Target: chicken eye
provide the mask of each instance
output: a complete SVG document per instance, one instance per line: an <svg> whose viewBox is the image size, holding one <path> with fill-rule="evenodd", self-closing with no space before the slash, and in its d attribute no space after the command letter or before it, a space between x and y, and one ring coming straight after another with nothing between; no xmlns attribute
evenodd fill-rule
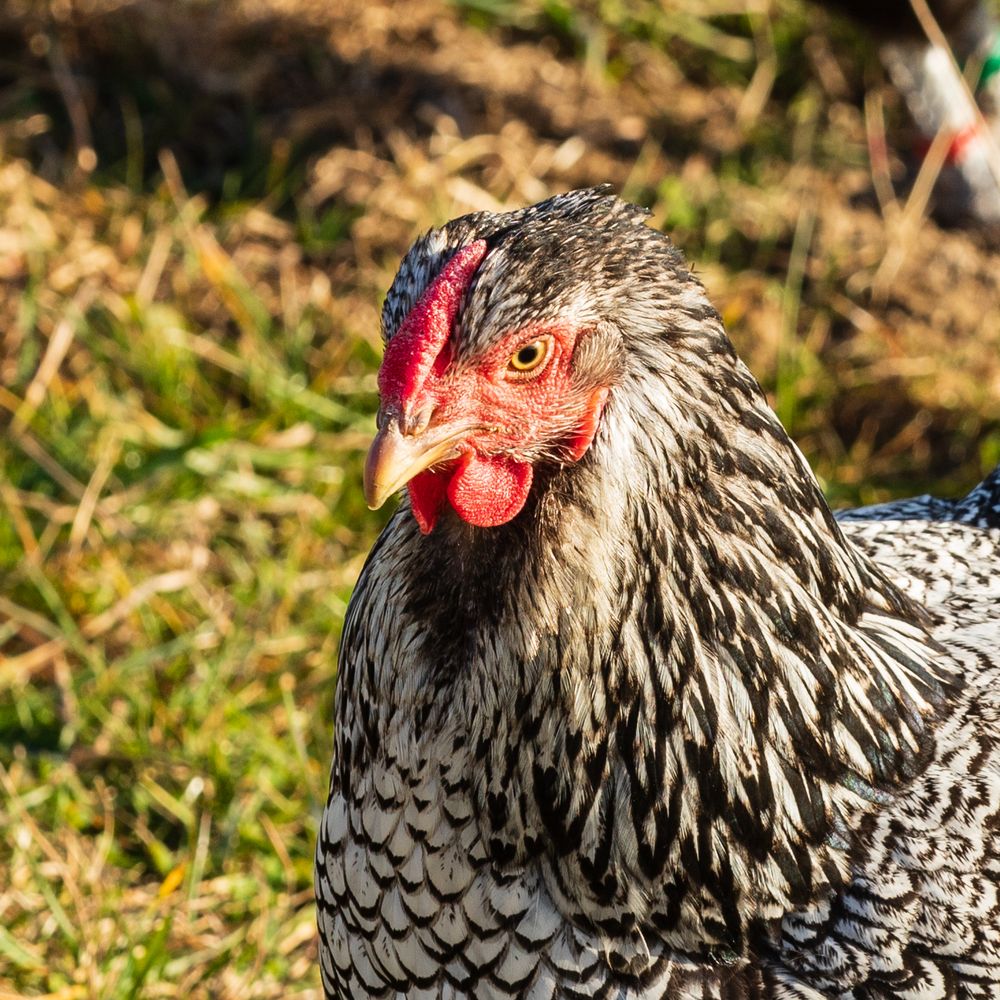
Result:
<svg viewBox="0 0 1000 1000"><path fill-rule="evenodd" d="M549 338L539 338L520 347L511 357L509 366L515 373L522 374L532 372L539 368L549 355Z"/></svg>

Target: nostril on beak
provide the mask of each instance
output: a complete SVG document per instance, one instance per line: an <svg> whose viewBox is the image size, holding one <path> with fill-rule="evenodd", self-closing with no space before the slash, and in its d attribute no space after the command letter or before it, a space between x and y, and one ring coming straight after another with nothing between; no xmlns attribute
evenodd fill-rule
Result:
<svg viewBox="0 0 1000 1000"><path fill-rule="evenodd" d="M412 421L408 406L390 401L381 404L376 414L376 425L379 431L384 431L390 424L395 424L404 436L410 433L409 427Z"/></svg>
<svg viewBox="0 0 1000 1000"><path fill-rule="evenodd" d="M406 414L401 422L402 433L407 436L415 436L420 434L428 428L436 409L435 403L428 403L418 409Z"/></svg>

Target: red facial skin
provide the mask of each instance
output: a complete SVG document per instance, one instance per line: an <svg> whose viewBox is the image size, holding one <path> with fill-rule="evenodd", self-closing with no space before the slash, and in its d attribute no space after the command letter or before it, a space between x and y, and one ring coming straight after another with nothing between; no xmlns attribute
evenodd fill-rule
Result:
<svg viewBox="0 0 1000 1000"><path fill-rule="evenodd" d="M567 326L529 326L506 334L475 368L451 365L452 350L448 339L460 301L487 249L481 240L462 248L449 262L413 308L388 346L379 376L383 413L420 423L419 414L430 414L430 426L470 426L469 434L455 444L456 459L414 475L408 485L412 510L422 532L430 533L446 500L465 521L479 527L499 526L515 517L525 504L533 478L532 462L542 451L574 462L584 455L593 440L608 393L607 387L583 392L571 379L570 360L580 331ZM510 362L520 348L543 337L549 346L544 362L530 372L517 371Z"/></svg>

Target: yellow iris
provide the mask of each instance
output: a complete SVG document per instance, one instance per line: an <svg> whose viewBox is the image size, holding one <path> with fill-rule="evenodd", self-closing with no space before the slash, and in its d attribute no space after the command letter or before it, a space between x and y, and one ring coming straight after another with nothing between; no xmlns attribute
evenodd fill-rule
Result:
<svg viewBox="0 0 1000 1000"><path fill-rule="evenodd" d="M544 362L547 356L549 343L547 338L541 338L523 345L511 356L510 367L517 372L523 373L535 370Z"/></svg>

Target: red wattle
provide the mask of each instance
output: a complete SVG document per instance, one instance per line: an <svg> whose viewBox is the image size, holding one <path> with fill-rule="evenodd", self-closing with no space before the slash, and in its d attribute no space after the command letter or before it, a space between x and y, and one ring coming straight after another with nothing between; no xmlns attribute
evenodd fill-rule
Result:
<svg viewBox="0 0 1000 1000"><path fill-rule="evenodd" d="M407 485L412 511L422 534L429 534L435 525L441 508L446 500L451 470L427 470L416 475Z"/></svg>
<svg viewBox="0 0 1000 1000"><path fill-rule="evenodd" d="M448 500L461 518L477 527L492 527L508 522L522 509L529 493L533 475L532 466L503 456L481 457L469 452L458 466L442 470L428 470L420 473L407 484L411 507L421 533L428 534L433 530L443 505Z"/></svg>
<svg viewBox="0 0 1000 1000"><path fill-rule="evenodd" d="M478 527L491 527L506 523L519 513L527 499L533 476L532 465L503 456L482 457L470 452L464 458L448 484L447 495L456 512L467 522Z"/></svg>

